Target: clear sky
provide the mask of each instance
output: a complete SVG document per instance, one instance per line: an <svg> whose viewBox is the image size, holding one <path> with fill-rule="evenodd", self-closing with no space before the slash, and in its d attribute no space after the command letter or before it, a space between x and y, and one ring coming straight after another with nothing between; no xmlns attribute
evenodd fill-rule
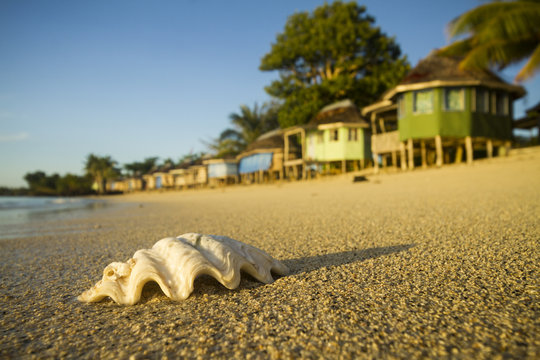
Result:
<svg viewBox="0 0 540 360"><path fill-rule="evenodd" d="M112 156L120 165L153 156L177 160L183 155L206 150L202 140L213 138L229 125L229 114L238 111L241 104L252 105L270 100L263 90L278 74L258 71L260 60L268 51L277 34L283 30L287 17L297 11L310 11L325 2L316 0L230 0L177 0L92 0L82 1L60 0L0 0L0 186L24 186L24 173L40 170L49 173L83 173L84 158L90 153ZM451 19L482 2L473 0L370 0L362 2L384 32L395 37L413 66L432 50L448 43L444 28ZM537 104L540 97L540 81L538 76L524 85L530 94L516 103L516 116L522 116L524 108ZM512 81L515 68L503 73L503 78Z"/></svg>

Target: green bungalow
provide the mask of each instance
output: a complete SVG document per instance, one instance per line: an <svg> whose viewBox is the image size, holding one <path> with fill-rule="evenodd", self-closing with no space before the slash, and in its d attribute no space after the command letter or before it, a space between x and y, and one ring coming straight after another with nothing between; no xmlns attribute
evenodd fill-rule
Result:
<svg viewBox="0 0 540 360"><path fill-rule="evenodd" d="M380 101L362 109L362 114L370 119L372 131L372 151L377 170L380 155L384 166L390 160L394 166L400 165L402 169L414 168L416 158L423 167L433 162L438 166L450 162L452 155L455 162L460 162L463 156L463 146L465 147L467 163L472 163L474 151L482 152L491 158L495 146L508 147L512 138L512 123L513 101L525 95L525 90L520 86L508 84L490 71L466 71L459 69L459 59L438 56L433 53L420 62L403 80L400 84L383 95Z"/></svg>
<svg viewBox="0 0 540 360"><path fill-rule="evenodd" d="M307 177L307 168L313 168L329 170L334 167L346 173L348 166L356 170L365 166L367 160L371 159L369 124L362 118L358 109L350 100L345 100L325 106L306 126L299 126L286 129L284 133L285 153L286 158L284 164L287 174L292 170L296 175L299 168L303 169L303 177Z"/></svg>

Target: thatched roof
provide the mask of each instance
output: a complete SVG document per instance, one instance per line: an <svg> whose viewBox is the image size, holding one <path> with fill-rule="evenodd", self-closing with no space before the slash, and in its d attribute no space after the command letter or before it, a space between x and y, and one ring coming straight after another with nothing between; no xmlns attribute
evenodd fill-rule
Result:
<svg viewBox="0 0 540 360"><path fill-rule="evenodd" d="M438 56L434 51L425 58L419 61L416 67L414 67L400 83L400 85L412 84L437 80L445 81L446 80L452 81L461 80L475 80L484 81L506 83L502 79L490 71L488 70L483 71L481 70L463 70L459 69L459 64L462 58L454 57L448 57Z"/></svg>
<svg viewBox="0 0 540 360"><path fill-rule="evenodd" d="M284 145L283 132L281 129L277 129L266 133L262 135L253 142L247 146L245 152L261 149L267 149L282 148Z"/></svg>
<svg viewBox="0 0 540 360"><path fill-rule="evenodd" d="M367 122L362 118L358 109L351 100L346 100L340 101L329 105L325 107L309 122L308 126L315 126L324 124L335 123L364 123L367 127Z"/></svg>
<svg viewBox="0 0 540 360"><path fill-rule="evenodd" d="M454 57L445 57L439 56L433 52L418 63L398 85L385 93L380 102L383 105L384 100L390 100L398 93L415 90L446 86L485 86L490 88L506 90L512 94L514 99L520 98L526 94L525 89L521 86L510 84L506 82L491 71L476 70L476 71L459 69L460 58ZM364 113L366 113L366 108L364 108Z"/></svg>

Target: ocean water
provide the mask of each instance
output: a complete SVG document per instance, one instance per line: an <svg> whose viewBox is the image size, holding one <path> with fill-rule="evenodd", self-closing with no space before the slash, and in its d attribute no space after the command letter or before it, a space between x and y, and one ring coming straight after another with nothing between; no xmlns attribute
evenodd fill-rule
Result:
<svg viewBox="0 0 540 360"><path fill-rule="evenodd" d="M34 226L50 221L68 219L85 215L90 211L94 211L104 207L108 204L102 200L83 198L51 197L26 197L0 196L0 238L17 237L25 236L25 229L31 230Z"/></svg>

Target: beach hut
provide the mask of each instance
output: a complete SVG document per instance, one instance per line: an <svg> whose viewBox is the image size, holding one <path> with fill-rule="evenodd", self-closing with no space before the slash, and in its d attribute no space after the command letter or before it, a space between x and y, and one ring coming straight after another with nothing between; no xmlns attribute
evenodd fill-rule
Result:
<svg viewBox="0 0 540 360"><path fill-rule="evenodd" d="M238 176L238 163L236 159L232 158L227 159L219 158L215 158L213 159L208 159L203 161L203 164L207 166L208 176L208 182L210 186L214 186L223 184L236 183Z"/></svg>
<svg viewBox="0 0 540 360"><path fill-rule="evenodd" d="M153 174L154 173L150 173L148 174L144 174L142 177L144 185L144 190L151 190L156 189L156 179Z"/></svg>
<svg viewBox="0 0 540 360"><path fill-rule="evenodd" d="M208 181L208 177L207 166L201 163L203 162L198 160L195 164L190 166L187 170L187 179L189 183L188 186L197 187L203 187L207 185Z"/></svg>
<svg viewBox="0 0 540 360"><path fill-rule="evenodd" d="M247 146L246 150L241 153L237 156L238 166L238 171L242 182L246 183L253 182L262 182L266 179L271 180L283 178L283 145L284 147L283 132L280 128L262 135L253 142Z"/></svg>
<svg viewBox="0 0 540 360"><path fill-rule="evenodd" d="M518 119L513 123L514 129L527 130L532 134L535 130L537 137L537 144L540 144L540 102L532 107L526 110L526 116L522 117L523 118Z"/></svg>
<svg viewBox="0 0 540 360"><path fill-rule="evenodd" d="M162 189L171 188L174 186L173 175L171 174L169 169L160 169L152 174L154 178L155 186L156 189Z"/></svg>
<svg viewBox="0 0 540 360"><path fill-rule="evenodd" d="M358 109L351 100L344 100L329 105L323 108L307 125L288 128L284 130L284 166L287 178L293 172L295 179L301 171L304 179L309 173L308 169L324 169L328 172L332 169L338 169L342 172L346 172L349 167L355 170L364 167L371 158L369 124L361 117Z"/></svg>
<svg viewBox="0 0 540 360"><path fill-rule="evenodd" d="M459 68L459 58L442 57L433 53L424 59L395 87L384 94L380 101L362 109L362 115L370 119L372 132L372 151L377 170L380 156L383 166L390 158L394 166L400 163L401 168L414 168L416 159L424 167L431 163L441 166L445 162L450 162L452 157L458 162L462 160L464 147L467 163L473 162L473 151L480 151L491 157L495 146L508 147L512 138L512 123L513 101L525 95L523 87L507 83L490 71L466 71Z"/></svg>

